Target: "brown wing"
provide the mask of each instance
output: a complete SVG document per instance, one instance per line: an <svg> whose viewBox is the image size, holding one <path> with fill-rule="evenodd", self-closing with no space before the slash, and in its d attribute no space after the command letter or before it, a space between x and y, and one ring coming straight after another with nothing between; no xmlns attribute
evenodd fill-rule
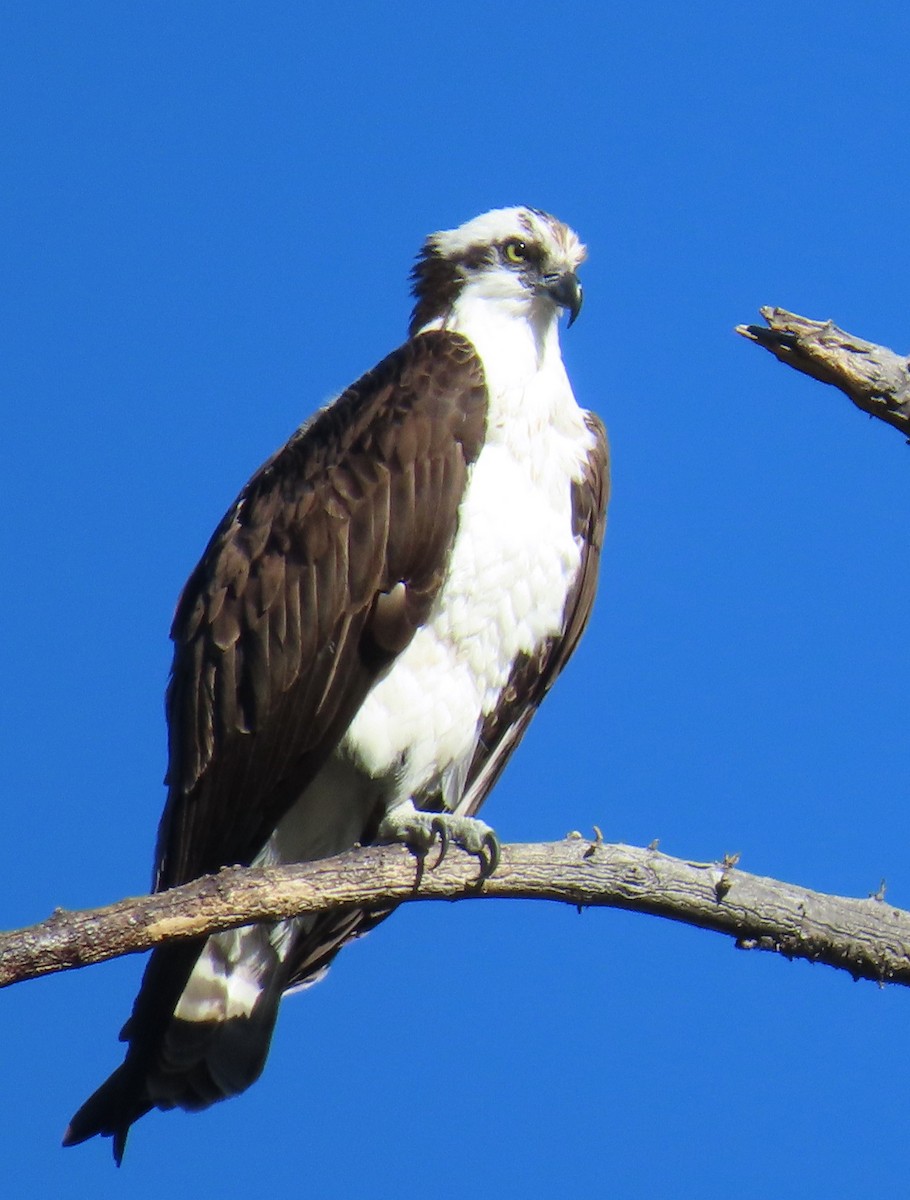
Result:
<svg viewBox="0 0 910 1200"><path fill-rule="evenodd" d="M582 480L573 487L573 533L583 543L580 570L566 601L564 634L543 643L535 653L519 660L495 710L487 717L469 770L461 810L467 815L475 814L491 790L547 693L573 653L590 617L596 590L610 488L609 446L603 422L594 414L585 413L586 424L596 440L587 459Z"/></svg>
<svg viewBox="0 0 910 1200"><path fill-rule="evenodd" d="M172 630L175 654L167 701L170 738L169 795L159 831L155 887L161 890L232 863L249 864L286 810L325 762L378 675L407 644L424 619L442 582L447 549L453 538L468 466L478 455L486 426L486 389L480 362L467 339L447 332L430 332L407 342L303 427L254 475L218 528L180 597Z"/></svg>

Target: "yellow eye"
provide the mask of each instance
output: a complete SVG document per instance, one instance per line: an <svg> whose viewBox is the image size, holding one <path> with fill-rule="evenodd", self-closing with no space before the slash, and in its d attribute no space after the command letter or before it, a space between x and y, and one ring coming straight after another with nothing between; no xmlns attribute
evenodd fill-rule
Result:
<svg viewBox="0 0 910 1200"><path fill-rule="evenodd" d="M528 248L525 242L519 239L512 239L504 244L503 249L503 255L506 261L514 265L522 265L528 261Z"/></svg>

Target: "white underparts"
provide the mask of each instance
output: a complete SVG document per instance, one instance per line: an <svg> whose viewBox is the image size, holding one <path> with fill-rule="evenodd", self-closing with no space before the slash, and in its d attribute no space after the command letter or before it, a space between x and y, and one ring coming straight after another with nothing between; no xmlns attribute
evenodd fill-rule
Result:
<svg viewBox="0 0 910 1200"><path fill-rule="evenodd" d="M342 750L374 778L399 770L390 804L401 803L448 771L453 774L472 755L482 719L495 708L517 655L531 653L542 640L562 632L567 591L580 566L581 547L572 534L571 490L593 441L568 383L559 350L555 307L533 317L467 287L446 326L470 337L482 358L490 397L485 444L469 475L448 575L427 622L359 710L342 743Z"/></svg>

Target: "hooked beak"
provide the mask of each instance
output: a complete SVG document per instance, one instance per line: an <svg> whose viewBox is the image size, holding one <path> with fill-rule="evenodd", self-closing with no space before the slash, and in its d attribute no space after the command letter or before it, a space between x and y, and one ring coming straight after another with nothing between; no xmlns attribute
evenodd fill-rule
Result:
<svg viewBox="0 0 910 1200"><path fill-rule="evenodd" d="M583 290L577 275L572 270L559 275L546 276L543 281L543 290L555 303L569 312L568 328L574 323L581 309L583 301Z"/></svg>

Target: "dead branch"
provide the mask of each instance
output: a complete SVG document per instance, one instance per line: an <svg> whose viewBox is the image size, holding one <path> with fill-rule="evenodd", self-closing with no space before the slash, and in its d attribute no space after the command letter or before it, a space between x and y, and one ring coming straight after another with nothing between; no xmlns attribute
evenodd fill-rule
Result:
<svg viewBox="0 0 910 1200"><path fill-rule="evenodd" d="M585 907L615 907L660 916L730 935L741 949L758 948L847 970L855 977L910 985L910 914L885 903L881 896L861 900L831 896L740 871L728 860L717 863L686 862L652 850L587 840L576 834L556 843L503 846L500 867L479 886L477 859L452 849L438 867L428 863L418 884L415 858L401 846L359 848L332 859L270 869L230 868L162 894L130 899L102 908L77 912L58 910L42 924L0 935L0 986L149 949L168 941L185 939L252 922L279 920L300 913L349 908L385 909L411 901L509 898L544 899Z"/></svg>
<svg viewBox="0 0 910 1200"><path fill-rule="evenodd" d="M895 427L910 437L910 360L888 349L845 332L829 321L815 321L776 307L762 307L759 312L769 326L739 325L736 332L767 349L782 362L814 378L837 387L845 393L857 407Z"/></svg>

